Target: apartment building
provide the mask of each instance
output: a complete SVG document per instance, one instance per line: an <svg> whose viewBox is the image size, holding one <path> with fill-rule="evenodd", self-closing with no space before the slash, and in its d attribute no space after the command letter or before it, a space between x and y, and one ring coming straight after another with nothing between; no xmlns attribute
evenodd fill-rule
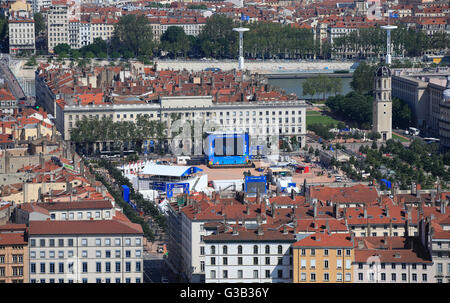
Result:
<svg viewBox="0 0 450 303"><path fill-rule="evenodd" d="M33 16L30 11L21 10L19 11L11 11L10 16L8 21L9 39L9 53L12 54L24 53L35 54L35 25Z"/></svg>
<svg viewBox="0 0 450 303"><path fill-rule="evenodd" d="M47 40L48 52L52 53L55 46L59 44L65 43L70 45L69 34L69 6L65 0L53 0L49 8L47 15L47 28L48 42Z"/></svg>
<svg viewBox="0 0 450 303"><path fill-rule="evenodd" d="M233 226L228 231L220 232L204 237L206 258L205 267L205 283L291 283L293 278L291 244L295 242L295 237L292 232L288 232L286 228L284 230L264 230L262 226L252 229L239 228L238 226Z"/></svg>
<svg viewBox="0 0 450 303"><path fill-rule="evenodd" d="M353 269L352 265L355 259L354 242L353 235L348 233L343 234L339 233L330 234L326 231L322 233L315 233L307 236L292 244L293 252L293 283L352 283L354 279L353 274Z"/></svg>
<svg viewBox="0 0 450 303"><path fill-rule="evenodd" d="M16 98L12 93L10 89L5 85L4 80L2 84L0 79L0 112L5 113L10 112L12 113L14 109L18 108L18 102Z"/></svg>
<svg viewBox="0 0 450 303"><path fill-rule="evenodd" d="M206 24L206 18L200 17L198 18L151 18L149 19L153 34L153 40L159 41L161 37L170 26L175 26L179 27L183 29L186 35L197 36L202 32L203 28Z"/></svg>
<svg viewBox="0 0 450 303"><path fill-rule="evenodd" d="M32 3L33 14L34 13L42 12L40 11L44 8L48 8L51 6L52 2L52 0L33 0Z"/></svg>
<svg viewBox="0 0 450 303"><path fill-rule="evenodd" d="M434 278L435 282L440 283L450 283L450 230L435 231L432 240L432 250L433 268ZM448 224L448 218L446 223Z"/></svg>
<svg viewBox="0 0 450 303"><path fill-rule="evenodd" d="M25 203L20 205L16 210L16 214L17 220L26 220L22 223L39 220L90 220L111 220L115 214L115 209L109 200L87 200L83 201L61 202L55 202Z"/></svg>
<svg viewBox="0 0 450 303"><path fill-rule="evenodd" d="M26 231L26 226L22 224L9 224L0 226L0 283L28 283L28 245Z"/></svg>
<svg viewBox="0 0 450 303"><path fill-rule="evenodd" d="M104 40L110 40L114 33L114 26L118 23L118 19L110 15L104 16L91 16L89 21L90 25L91 40L90 43L92 43L97 38Z"/></svg>
<svg viewBox="0 0 450 303"><path fill-rule="evenodd" d="M143 283L143 232L140 225L116 220L81 220L79 221L31 221L29 227L30 261L30 283Z"/></svg>
<svg viewBox="0 0 450 303"><path fill-rule="evenodd" d="M354 269L355 283L434 283L433 268L433 263L426 250L420 242L419 237L362 237L355 239L356 244Z"/></svg>

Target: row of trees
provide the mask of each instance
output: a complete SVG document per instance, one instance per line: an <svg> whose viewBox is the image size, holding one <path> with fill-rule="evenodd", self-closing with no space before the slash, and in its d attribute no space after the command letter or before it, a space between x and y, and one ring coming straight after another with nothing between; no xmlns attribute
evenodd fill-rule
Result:
<svg viewBox="0 0 450 303"><path fill-rule="evenodd" d="M450 37L448 34L441 32L434 33L433 35L428 35L422 30L409 29L405 26L401 24L397 24L398 28L391 33L391 40L393 44L393 53L403 56L419 56L427 51L442 50L447 49L450 44ZM374 56L385 51L386 32L379 27L374 28L369 28L351 32L347 35L339 37L334 40L334 49L344 49L354 51L360 57L367 57Z"/></svg>
<svg viewBox="0 0 450 303"><path fill-rule="evenodd" d="M130 181L125 177L122 174L111 162L102 159L96 163L107 170L109 175L114 180L116 185L127 185L130 189L130 198L137 207L138 209L143 211L144 215L151 216L162 230L166 230L166 218L160 213L155 204L144 199L141 193L135 191ZM101 175L96 173L95 175L97 180L101 181L108 191L123 210L124 213L130 221L141 225L144 231L144 235L148 240L153 241L155 240L155 233L149 226L148 222L145 221L143 217L139 216L138 212L129 205L123 198L121 192L117 188L118 186L114 187L106 181L106 179Z"/></svg>
<svg viewBox="0 0 450 303"><path fill-rule="evenodd" d="M326 94L332 93L335 95L338 93L342 92L342 78L329 77L324 75L320 75L308 78L304 81L302 89L303 89L303 94L306 95L314 96L318 94L322 94L322 99L325 100Z"/></svg>
<svg viewBox="0 0 450 303"><path fill-rule="evenodd" d="M376 179L385 178L400 185L401 189L406 189L410 186L412 182L420 183L423 188L432 188L439 177L440 181L450 181L450 172L444 165L445 154L438 154L438 148L437 144L427 144L416 138L408 147L403 146L400 142L393 140L389 140L378 149L374 148L370 148L362 146L359 151L366 155L362 169L372 174L370 175ZM383 166L395 172L391 174L382 174L380 170ZM390 157L382 156L385 154L392 154Z"/></svg>
<svg viewBox="0 0 450 303"><path fill-rule="evenodd" d="M161 142L165 134L166 127L164 123L156 120L149 120L147 115L139 115L136 120L136 123L129 121L118 121L114 122L111 118L97 119L90 119L84 116L83 118L75 123L75 127L71 129L70 133L71 137L71 141L75 143L78 149L85 153L95 153L93 143L100 142L114 142L114 147L122 152L126 146L133 146L140 153L143 141L150 138L159 140L158 148L161 148Z"/></svg>

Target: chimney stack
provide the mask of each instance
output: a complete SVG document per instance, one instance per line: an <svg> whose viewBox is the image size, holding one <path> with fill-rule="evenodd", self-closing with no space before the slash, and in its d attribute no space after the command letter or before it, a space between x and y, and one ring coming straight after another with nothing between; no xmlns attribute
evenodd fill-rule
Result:
<svg viewBox="0 0 450 303"><path fill-rule="evenodd" d="M363 213L364 215L365 220L368 216L367 213L367 209L366 205L364 205Z"/></svg>
<svg viewBox="0 0 450 303"><path fill-rule="evenodd" d="M440 212L441 214L445 214L446 212L446 210L447 200L441 200L440 207Z"/></svg>
<svg viewBox="0 0 450 303"><path fill-rule="evenodd" d="M239 234L238 229L238 227L237 226L233 226L233 235L238 235Z"/></svg>
<svg viewBox="0 0 450 303"><path fill-rule="evenodd" d="M315 219L317 216L317 203L318 202L314 203L313 210L313 215Z"/></svg>
<svg viewBox="0 0 450 303"><path fill-rule="evenodd" d="M258 227L257 232L258 236L262 236L264 234L263 229L261 225L258 225Z"/></svg>

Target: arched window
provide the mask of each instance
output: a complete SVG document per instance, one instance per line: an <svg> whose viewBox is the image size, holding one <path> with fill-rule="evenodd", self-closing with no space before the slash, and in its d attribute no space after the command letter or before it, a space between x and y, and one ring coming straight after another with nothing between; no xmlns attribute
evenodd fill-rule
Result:
<svg viewBox="0 0 450 303"><path fill-rule="evenodd" d="M283 252L282 245L278 245L278 254L283 254Z"/></svg>
<svg viewBox="0 0 450 303"><path fill-rule="evenodd" d="M385 78L384 80L384 88L388 87L387 86L387 83Z"/></svg>
<svg viewBox="0 0 450 303"><path fill-rule="evenodd" d="M266 254L270 254L270 247L271 246L267 245L265 247L265 252Z"/></svg>
<svg viewBox="0 0 450 303"><path fill-rule="evenodd" d="M256 254L258 254L258 246L256 245L254 245L253 249L253 253Z"/></svg>
<svg viewBox="0 0 450 303"><path fill-rule="evenodd" d="M382 83L380 78L378 81L378 88L381 88L381 83Z"/></svg>
<svg viewBox="0 0 450 303"><path fill-rule="evenodd" d="M228 250L226 245L224 246L223 247L223 254L227 254Z"/></svg>
<svg viewBox="0 0 450 303"><path fill-rule="evenodd" d="M213 254L214 256L215 252L215 246L211 246L211 254Z"/></svg>
<svg viewBox="0 0 450 303"><path fill-rule="evenodd" d="M242 254L242 245L239 245L238 248L238 254Z"/></svg>

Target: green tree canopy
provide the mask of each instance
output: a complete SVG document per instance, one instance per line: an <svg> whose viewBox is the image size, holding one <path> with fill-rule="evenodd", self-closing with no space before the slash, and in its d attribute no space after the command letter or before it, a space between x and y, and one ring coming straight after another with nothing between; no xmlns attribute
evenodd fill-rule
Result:
<svg viewBox="0 0 450 303"><path fill-rule="evenodd" d="M127 51L131 52L135 57L142 56L151 56L153 48L153 33L149 21L145 15L137 15L132 14L121 17L117 25L116 25L112 42L113 49L118 51L124 54Z"/></svg>
<svg viewBox="0 0 450 303"><path fill-rule="evenodd" d="M353 89L360 94L370 92L373 90L375 72L377 67L376 65L371 65L363 62L358 65L353 74L352 80L350 84Z"/></svg>
<svg viewBox="0 0 450 303"><path fill-rule="evenodd" d="M183 27L174 26L170 26L164 33L161 37L161 48L172 56L176 56L181 53L184 57L191 48L191 41L185 33Z"/></svg>
<svg viewBox="0 0 450 303"><path fill-rule="evenodd" d="M37 37L43 32L45 32L45 28L46 28L44 19L41 13L39 12L34 14L35 28L35 36Z"/></svg>

